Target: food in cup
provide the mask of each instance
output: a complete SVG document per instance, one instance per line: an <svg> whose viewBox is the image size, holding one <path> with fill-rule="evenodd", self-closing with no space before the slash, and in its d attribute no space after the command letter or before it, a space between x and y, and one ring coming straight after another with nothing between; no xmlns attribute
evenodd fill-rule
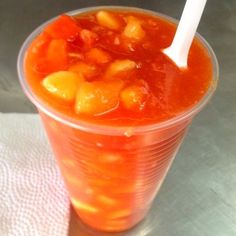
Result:
<svg viewBox="0 0 236 236"><path fill-rule="evenodd" d="M122 129L126 127L122 135L117 136L111 132L109 136L97 131L91 132L83 128L71 127L40 109L40 113L69 191L72 203L82 220L98 229L110 231L118 231L127 229L133 226L143 219L165 176L190 122L191 117L162 130L137 135L134 131L136 127L159 124L179 116L198 104L212 85L213 75L212 59L207 51L198 38L194 40L190 52L187 70L179 70L160 50L169 46L175 33L176 25L162 17L131 10L114 10L104 9L71 16L67 15L61 15L45 26L42 31L32 42L27 50L24 63L24 70L27 83L34 94L42 103L63 116L86 124L102 126L106 130Z"/></svg>
<svg viewBox="0 0 236 236"><path fill-rule="evenodd" d="M202 98L212 83L212 67L211 60L206 50L196 38L190 50L187 70L180 70L160 51L170 44L175 32L176 25L161 18L142 13L122 11L101 10L76 16L62 15L53 20L33 41L28 50L25 65L27 82L38 97L55 109L64 114L80 120L107 125L144 125L164 121L174 117L190 108Z"/></svg>

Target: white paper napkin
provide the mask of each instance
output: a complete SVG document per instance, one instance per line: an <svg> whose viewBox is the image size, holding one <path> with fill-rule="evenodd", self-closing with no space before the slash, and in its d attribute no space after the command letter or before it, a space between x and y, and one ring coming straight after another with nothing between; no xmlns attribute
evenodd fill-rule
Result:
<svg viewBox="0 0 236 236"><path fill-rule="evenodd" d="M63 236L67 235L69 216L69 202L67 192L50 148L38 115L24 114L0 114L0 236Z"/></svg>

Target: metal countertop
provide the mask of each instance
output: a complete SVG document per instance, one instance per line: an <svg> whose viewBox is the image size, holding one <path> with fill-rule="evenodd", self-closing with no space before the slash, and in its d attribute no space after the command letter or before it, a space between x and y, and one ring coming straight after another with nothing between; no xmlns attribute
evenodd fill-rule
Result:
<svg viewBox="0 0 236 236"><path fill-rule="evenodd" d="M208 0L206 8L198 30L212 46L218 58L220 66L220 80L216 94L204 110L196 117L167 177L153 205L151 212L145 220L134 229L128 232L116 234L104 234L91 231L82 225L72 212L69 236L95 235L120 236L236 236L236 230L236 0ZM46 20L63 12L83 7L99 5L123 5L140 7L158 11L179 19L184 5L185 0L115 0L111 1L107 0L100 1L90 0L42 0L38 1L26 0L0 0L0 112L13 112L30 113L36 111L24 95L19 85L16 70L16 60L19 49L24 40L33 29Z"/></svg>

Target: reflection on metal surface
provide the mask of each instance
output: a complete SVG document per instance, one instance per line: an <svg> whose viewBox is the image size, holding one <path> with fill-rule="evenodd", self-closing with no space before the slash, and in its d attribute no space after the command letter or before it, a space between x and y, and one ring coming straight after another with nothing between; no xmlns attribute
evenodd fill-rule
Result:
<svg viewBox="0 0 236 236"><path fill-rule="evenodd" d="M78 216L76 214L72 208L72 219L70 223L70 228L74 228L73 229L69 234L69 236L78 236L76 235L83 236L147 236L152 235L154 223L154 219L149 213L146 218L136 226L131 229L127 231L117 233L113 233L101 232L91 228L82 222Z"/></svg>
<svg viewBox="0 0 236 236"><path fill-rule="evenodd" d="M140 226L140 230L137 232L133 232L138 234L135 235L140 236L146 236L150 235L150 232L151 234L153 228L153 224L151 224L151 220L152 219L148 218L144 220L143 225L141 222Z"/></svg>

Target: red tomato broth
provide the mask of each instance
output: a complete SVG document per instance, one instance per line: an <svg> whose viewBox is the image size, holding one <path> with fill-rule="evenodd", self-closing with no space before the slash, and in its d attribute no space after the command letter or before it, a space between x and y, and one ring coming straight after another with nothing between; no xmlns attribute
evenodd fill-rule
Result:
<svg viewBox="0 0 236 236"><path fill-rule="evenodd" d="M42 80L55 70L49 67L40 71L35 69L35 62L43 60L52 39L46 32L42 32L32 43L27 52L25 63L26 79L34 93L38 97L46 104L63 114L76 119L98 124L117 126L136 126L156 123L170 119L195 105L204 95L211 84L213 73L210 57L204 47L195 39L191 48L189 59L189 69L181 71L167 58L161 53L161 49L170 45L177 26L160 18L134 12L117 12L108 11L118 16L123 28L126 23L122 16L132 15L144 21L143 28L146 34L141 42L133 42L123 37L119 31L106 29L98 24L94 12L76 16L73 21L77 22L78 28L73 24L73 37L68 38L66 48L67 58L63 57L65 62L62 69L67 70L76 63L87 63L86 56L90 48L99 48L110 54L111 60L133 60L140 66L130 73L124 73L113 78L125 82L125 87L141 85L146 88L148 99L143 109L128 109L122 105L121 100L117 107L111 111L98 115L77 114L74 108L76 102L67 102L50 94L42 85ZM139 222L146 214L156 193L159 189L183 137L190 120L186 121L161 131L143 135L111 136L87 132L68 126L57 121L40 111L41 116L71 197L74 208L83 221L91 226L100 230L111 231L120 231L130 228ZM89 61L88 65L97 66L95 72L88 69L89 73L94 75L86 81L96 81L103 80L109 83L109 78L104 78L105 72L110 63L105 58L103 63ZM87 32L83 35L82 39L78 36L83 29L92 30L98 37ZM133 43L134 52L124 45L127 41ZM66 37L62 36L64 41L67 37L70 30L66 29L65 33ZM91 40L84 40L88 35L92 35ZM64 55L64 50L59 51Z"/></svg>
<svg viewBox="0 0 236 236"><path fill-rule="evenodd" d="M173 127L162 132L127 137L125 136L115 137L84 132L70 127L55 120L41 112L41 116L63 176L71 197L74 208L83 221L96 229L108 231L118 231L125 230L133 226L143 219L147 212L155 195L159 189L185 132L185 128L188 123ZM105 199L98 199L99 196L105 196Z"/></svg>
<svg viewBox="0 0 236 236"><path fill-rule="evenodd" d="M98 47L109 53L113 60L120 59L129 59L133 60L141 65L131 77L124 79L129 83L134 83L138 80L145 80L150 88L150 92L154 94L154 101L151 107L147 105L143 111L136 112L125 109L120 105L113 111L98 115L76 114L74 111L74 103L64 103L63 101L52 96L40 85L41 80L49 73L43 71L39 73L35 70L35 61L37 57L34 52L36 38L28 50L25 65L26 78L30 86L34 92L42 101L65 115L78 119L105 125L124 126L141 125L157 123L174 117L192 107L201 99L208 89L211 84L213 74L211 60L205 48L195 39L191 48L188 63L188 69L184 71L179 70L160 50L171 44L176 27L173 23L168 22L158 17L149 16L140 13L116 12L113 14L119 14L119 18L129 15L133 15L144 22L143 27L147 36L142 43L136 43L134 52L127 49L122 44L118 45L114 45L114 37L121 33L112 31L98 25L95 19L95 13L84 14L75 18L79 28L90 30L97 27L96 35L99 33L99 39L94 42L93 48ZM63 69L68 69L69 65L79 61L85 61L84 54L89 50L83 44L80 39L76 39L67 41L67 47L68 53L78 53L82 59L69 58L67 64L66 62ZM92 80L100 80L101 76L104 72L108 64L99 64L98 69L100 74ZM45 38L51 38L44 31ZM39 47L38 51L42 50ZM144 49L143 45L146 45Z"/></svg>

